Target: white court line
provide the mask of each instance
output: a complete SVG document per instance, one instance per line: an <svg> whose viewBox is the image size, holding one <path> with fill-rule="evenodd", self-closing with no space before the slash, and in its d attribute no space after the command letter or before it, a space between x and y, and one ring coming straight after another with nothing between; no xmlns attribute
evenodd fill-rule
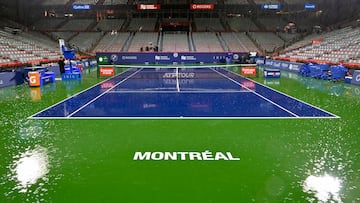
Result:
<svg viewBox="0 0 360 203"><path fill-rule="evenodd" d="M341 117L337 115L322 109L318 107L301 100L284 93L270 87L264 85L260 83L258 83L258 82L248 78L246 78L246 79L255 83L258 85L259 85L272 90L273 91L288 97L300 102L301 102L314 108L329 114L330 115L335 116L333 117L329 117L332 118L341 118ZM234 72L224 69L222 69L230 73L234 74L239 77L243 78L244 77ZM325 117L319 117L322 118L327 118Z"/></svg>
<svg viewBox="0 0 360 203"><path fill-rule="evenodd" d="M179 77L179 71L177 66L176 68L176 84L177 92L180 92L180 88Z"/></svg>
<svg viewBox="0 0 360 203"><path fill-rule="evenodd" d="M31 119L51 119L58 120L71 119L76 120L89 119L95 119L99 120L103 119L105 120L109 119L132 120L145 120L149 119L154 120L159 119L157 120L168 119L175 119L182 120L180 119L187 120L196 120L200 119L207 120L217 120L215 119L224 120L228 120L235 119L240 120L238 119L245 120L249 120L262 119L266 120L271 119L280 119L278 120L285 119L332 119L335 117L319 117L321 116L311 117L308 116L304 117L240 117L242 116L236 117L234 116L230 117L226 117L222 116L218 117L198 117L200 116L194 117L179 116L177 117L174 116L170 117L154 117L156 116L148 117L114 117L64 117L35 117Z"/></svg>
<svg viewBox="0 0 360 203"><path fill-rule="evenodd" d="M218 90L220 91L212 90L206 91L186 90L181 90L180 92L173 90L174 91L168 90L170 91L152 90L128 90L130 91L124 90L117 90L108 92L109 94L113 93L117 94L136 93L146 94L147 93L160 93L158 94L167 93L165 94L174 93L178 94L185 93L247 93L251 92L252 93L251 91L243 90L228 90L230 91L224 90Z"/></svg>
<svg viewBox="0 0 360 203"><path fill-rule="evenodd" d="M93 102L105 94L110 91L114 88L116 87L130 78L142 70L142 68L138 70L127 77L119 82L115 85L102 93L93 99L88 102L84 105L76 110L72 113L67 116L68 119L70 117L81 110L87 106L91 103Z"/></svg>
<svg viewBox="0 0 360 203"><path fill-rule="evenodd" d="M292 112L278 104L263 96L255 91L252 90L238 82L237 81L214 69L211 69L214 71L226 78L237 84L246 89L252 92L256 95L260 97L274 105L287 112L296 117L301 117L296 114Z"/></svg>

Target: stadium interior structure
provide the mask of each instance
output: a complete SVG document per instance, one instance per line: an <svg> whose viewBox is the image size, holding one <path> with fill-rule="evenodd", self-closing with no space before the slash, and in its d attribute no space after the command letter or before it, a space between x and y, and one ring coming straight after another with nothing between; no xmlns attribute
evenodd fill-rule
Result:
<svg viewBox="0 0 360 203"><path fill-rule="evenodd" d="M98 52L253 52L283 60L302 62L308 61L317 62L325 62L333 64L344 64L349 67L360 68L360 11L359 6L355 6L358 0L315 0L311 1L297 0L213 0L209 1L197 0L190 1L170 0L38 0L31 1L20 0L0 2L0 65L1 69L11 68L57 61L61 53L58 43L58 39L64 39L68 47L75 49L80 57L91 58ZM312 2L317 8L305 9L304 3ZM274 9L264 9L265 5L279 5Z"/></svg>

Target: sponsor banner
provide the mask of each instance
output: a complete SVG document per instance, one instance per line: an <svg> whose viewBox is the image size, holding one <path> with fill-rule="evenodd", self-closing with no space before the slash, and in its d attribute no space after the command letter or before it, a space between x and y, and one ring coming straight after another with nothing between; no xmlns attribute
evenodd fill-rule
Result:
<svg viewBox="0 0 360 203"><path fill-rule="evenodd" d="M265 64L267 66L272 66L274 61L275 60L270 59L266 59Z"/></svg>
<svg viewBox="0 0 360 203"><path fill-rule="evenodd" d="M265 64L264 63L264 59L257 59L256 63L258 64L256 65L265 65L266 67L279 69L288 71L298 73L300 69L300 67L304 64L298 63L285 61L281 61L269 59L266 59Z"/></svg>
<svg viewBox="0 0 360 203"><path fill-rule="evenodd" d="M351 83L356 85L360 85L360 70L355 70L353 74L352 80Z"/></svg>
<svg viewBox="0 0 360 203"><path fill-rule="evenodd" d="M267 78L280 78L281 74L280 70L278 69L265 69L264 72L264 77Z"/></svg>
<svg viewBox="0 0 360 203"><path fill-rule="evenodd" d="M242 67L241 71L241 75L246 76L256 76L257 74L256 67Z"/></svg>
<svg viewBox="0 0 360 203"><path fill-rule="evenodd" d="M305 4L304 7L305 10L312 10L316 9L316 5L314 4Z"/></svg>
<svg viewBox="0 0 360 203"><path fill-rule="evenodd" d="M100 77L109 77L114 76L115 72L113 67L100 67Z"/></svg>
<svg viewBox="0 0 360 203"><path fill-rule="evenodd" d="M182 55L181 58L182 61L195 61L198 59L193 55Z"/></svg>
<svg viewBox="0 0 360 203"><path fill-rule="evenodd" d="M161 8L160 4L137 4L137 9L140 10L159 10Z"/></svg>
<svg viewBox="0 0 360 203"><path fill-rule="evenodd" d="M264 65L265 63L265 59L263 58L257 58L256 60L256 64L259 65Z"/></svg>
<svg viewBox="0 0 360 203"><path fill-rule="evenodd" d="M213 10L214 8L214 4L190 4L190 10Z"/></svg>
<svg viewBox="0 0 360 203"><path fill-rule="evenodd" d="M91 5L87 4L73 4L72 7L73 10L91 10Z"/></svg>
<svg viewBox="0 0 360 203"><path fill-rule="evenodd" d="M90 67L94 67L97 66L97 60L92 60L94 59L90 60L89 61L89 65Z"/></svg>
<svg viewBox="0 0 360 203"><path fill-rule="evenodd" d="M288 68L289 69L284 69L292 72L294 72L298 73L300 69L300 68L302 65L303 64L295 63L289 63Z"/></svg>
<svg viewBox="0 0 360 203"><path fill-rule="evenodd" d="M0 72L0 88L4 87L9 86L20 84L22 84L24 81L23 72L21 71L17 71L13 72Z"/></svg>
<svg viewBox="0 0 360 203"><path fill-rule="evenodd" d="M280 10L281 8L281 4L261 4L261 9L266 10Z"/></svg>
<svg viewBox="0 0 360 203"><path fill-rule="evenodd" d="M139 52L137 53L97 53L97 57L100 65L121 64L184 64L189 63L193 64L196 63L225 63L228 53L224 52L200 53L162 53L158 52L150 53L145 53ZM248 53L243 53L237 52L239 53L232 53L240 57ZM110 60L104 60L106 59L112 59Z"/></svg>
<svg viewBox="0 0 360 203"><path fill-rule="evenodd" d="M273 63L272 67L277 68L281 68L281 62L279 61L273 61Z"/></svg>
<svg viewBox="0 0 360 203"><path fill-rule="evenodd" d="M280 69L287 70L289 69L289 66L290 64L286 62L282 62L280 68Z"/></svg>

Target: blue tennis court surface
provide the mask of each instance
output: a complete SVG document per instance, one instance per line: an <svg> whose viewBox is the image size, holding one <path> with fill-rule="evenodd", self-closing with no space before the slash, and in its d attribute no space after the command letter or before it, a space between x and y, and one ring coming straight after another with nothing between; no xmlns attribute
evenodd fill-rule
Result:
<svg viewBox="0 0 360 203"><path fill-rule="evenodd" d="M338 118L338 116L262 85L223 68L218 67L206 68L165 68L132 68L122 73L52 106L32 116L31 118L49 118L53 119L68 118L172 118L233 118L237 119L246 118Z"/></svg>

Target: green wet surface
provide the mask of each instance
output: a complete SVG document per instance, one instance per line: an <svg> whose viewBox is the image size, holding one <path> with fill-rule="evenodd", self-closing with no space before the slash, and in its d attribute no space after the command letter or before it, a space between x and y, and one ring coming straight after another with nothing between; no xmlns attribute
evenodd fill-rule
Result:
<svg viewBox="0 0 360 203"><path fill-rule="evenodd" d="M44 86L41 90L31 89L25 85L0 89L1 124L0 135L0 202L182 202L222 202L331 202L360 202L360 135L360 87L346 84L300 77L283 71L281 79L264 79L261 75L254 80L342 117L335 119L313 119L207 120L76 120L31 120L27 117L99 82L95 72L88 71L81 82L74 82L65 83L61 81ZM235 157L240 157L240 161L133 161L134 152L202 152L206 150L213 152L231 152Z"/></svg>

